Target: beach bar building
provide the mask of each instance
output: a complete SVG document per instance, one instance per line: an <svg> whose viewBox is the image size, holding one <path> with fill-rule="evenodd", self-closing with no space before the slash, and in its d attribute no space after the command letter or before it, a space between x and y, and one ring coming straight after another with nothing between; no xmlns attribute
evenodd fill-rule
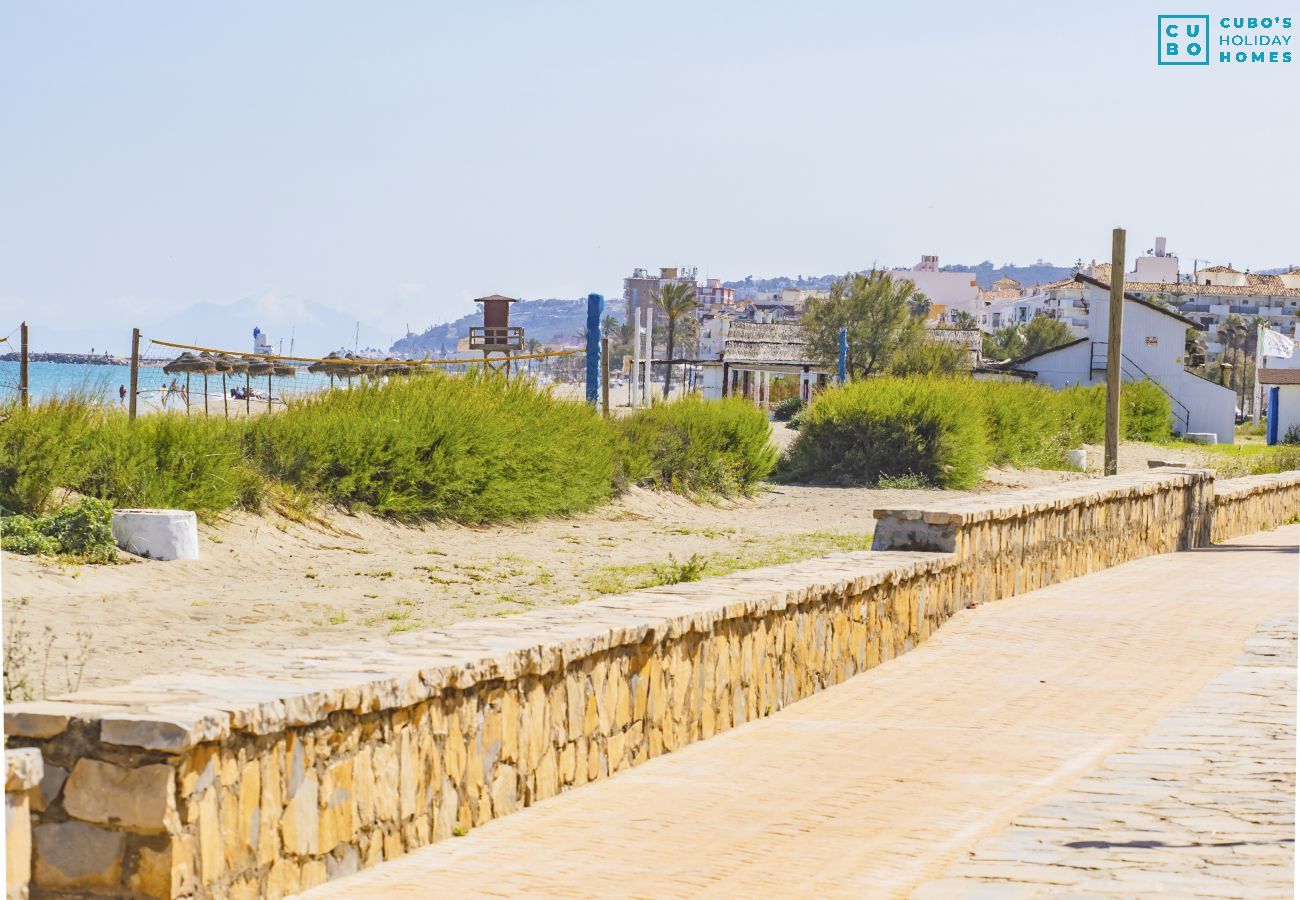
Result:
<svg viewBox="0 0 1300 900"><path fill-rule="evenodd" d="M702 389L705 397L743 396L762 406L768 403L770 382L774 376L793 375L799 378L799 397L810 400L816 387L827 383L832 373L809 355L805 327L794 324L732 321L727 331L721 362L704 368Z"/></svg>

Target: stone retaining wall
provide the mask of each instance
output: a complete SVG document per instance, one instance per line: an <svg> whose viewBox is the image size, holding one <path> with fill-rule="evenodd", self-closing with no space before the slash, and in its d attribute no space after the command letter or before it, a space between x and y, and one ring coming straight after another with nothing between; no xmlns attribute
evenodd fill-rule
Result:
<svg viewBox="0 0 1300 900"><path fill-rule="evenodd" d="M1300 512L1300 472L1291 471L1282 473L1221 480L1216 484L1212 540L1216 542L1277 527L1295 518Z"/></svg>
<svg viewBox="0 0 1300 900"><path fill-rule="evenodd" d="M886 513L880 517L881 541L912 548L844 554L497 619L465 622L443 630L396 635L389 643L274 655L254 671L153 676L119 687L8 707L5 728L12 742L41 748L49 786L34 804L34 878L37 888L160 896L280 896L395 856L774 711L909 650L971 600L999 597L1141 556L1205 542L1214 483L1205 472L1179 472L1086 482ZM945 553L915 549L942 543Z"/></svg>
<svg viewBox="0 0 1300 900"><path fill-rule="evenodd" d="M985 599L999 599L1093 572L1139 557L1205 545L1210 539L1215 479L1209 470L1181 470L1156 474L1145 473L1084 480L990 496L955 499L940 497L907 509L877 509L873 550L927 550L954 554L971 576L971 590Z"/></svg>

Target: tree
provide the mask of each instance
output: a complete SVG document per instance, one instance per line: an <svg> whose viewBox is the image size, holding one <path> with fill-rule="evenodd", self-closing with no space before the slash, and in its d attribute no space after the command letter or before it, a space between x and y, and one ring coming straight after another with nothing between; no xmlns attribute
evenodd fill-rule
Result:
<svg viewBox="0 0 1300 900"><path fill-rule="evenodd" d="M909 303L912 316L922 320L927 319L931 311L933 305L931 300L925 294L917 293Z"/></svg>
<svg viewBox="0 0 1300 900"><path fill-rule="evenodd" d="M666 366L663 397L668 399L672 376L672 362L675 346L675 340L681 320L691 315L696 308L695 292L693 286L685 282L675 281L664 285L656 292L655 302L666 321Z"/></svg>
<svg viewBox="0 0 1300 900"><path fill-rule="evenodd" d="M529 338L526 343L526 351L529 356L540 353L542 345L540 341L535 338ZM527 360L527 370L531 375L533 359Z"/></svg>
<svg viewBox="0 0 1300 900"><path fill-rule="evenodd" d="M983 339L982 355L987 359L1000 361L1019 358L1024 355L1025 341L1019 327L1013 324L997 329L991 334L984 334Z"/></svg>
<svg viewBox="0 0 1300 900"><path fill-rule="evenodd" d="M1073 340L1073 335L1068 326L1056 318L1045 315L1037 315L1026 324L1005 326L983 337L983 354L986 358L996 360L1007 360L1040 353Z"/></svg>
<svg viewBox="0 0 1300 900"><path fill-rule="evenodd" d="M1184 364L1185 368L1194 369L1200 369L1206 366L1207 355L1204 336L1201 330L1195 326L1188 326L1185 331L1185 341Z"/></svg>
<svg viewBox="0 0 1300 900"><path fill-rule="evenodd" d="M1025 345L1023 355L1037 354L1069 342L1073 340L1073 334L1065 323L1051 316L1037 315L1024 327L1024 337Z"/></svg>
<svg viewBox="0 0 1300 900"><path fill-rule="evenodd" d="M892 357L905 347L924 340L924 325L912 312L912 303L919 295L913 283L905 280L896 281L886 272L875 271L865 274L849 274L833 282L827 298L809 298L802 319L808 332L809 348L814 357L827 365L835 365L839 355L839 336L841 327L848 330L848 349L847 370L855 377L865 377L884 371Z"/></svg>
<svg viewBox="0 0 1300 900"><path fill-rule="evenodd" d="M891 357L886 370L889 375L900 377L912 375L955 375L965 370L967 355L965 350L942 341L923 337L904 346Z"/></svg>
<svg viewBox="0 0 1300 900"><path fill-rule="evenodd" d="M964 310L957 310L952 313L951 319L954 326L960 329L970 330L978 328L978 320L974 314Z"/></svg>

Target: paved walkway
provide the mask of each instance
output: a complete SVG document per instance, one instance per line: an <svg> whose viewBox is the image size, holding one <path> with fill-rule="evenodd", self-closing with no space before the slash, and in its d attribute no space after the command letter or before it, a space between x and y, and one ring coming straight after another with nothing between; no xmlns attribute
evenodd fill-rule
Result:
<svg viewBox="0 0 1300 900"><path fill-rule="evenodd" d="M855 897L1001 895L1010 890L1071 890L1042 875L1043 843L1126 844L1153 821L1161 838L1160 878L1200 876L1207 887L1233 878L1220 849L1201 846L1215 831L1261 843L1234 847L1232 855L1278 870L1235 893L1259 897L1290 880L1290 844L1293 784L1294 707L1287 705L1284 667L1252 681L1253 666L1234 667L1259 623L1268 621L1264 644L1294 636L1294 624L1276 623L1296 610L1298 526L1292 526L1209 549L1140 560L1083 579L965 611L915 651L783 711L430 847L318 889L309 896L746 896L807 895ZM1120 868L1137 847L1087 846L1099 868ZM1139 869L1114 887L1126 896L1160 888ZM1015 873L966 867L989 862L1020 865ZM1147 781L1172 778L1162 790L1146 790ZM1107 798L1105 811L1086 806L1096 796ZM1216 822L1191 823L1202 808ZM1044 815L1063 822L1043 830Z"/></svg>

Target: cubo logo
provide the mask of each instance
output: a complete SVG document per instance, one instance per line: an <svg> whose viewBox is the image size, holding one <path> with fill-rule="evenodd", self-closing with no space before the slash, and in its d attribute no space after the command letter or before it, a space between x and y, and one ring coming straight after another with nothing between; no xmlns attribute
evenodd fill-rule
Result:
<svg viewBox="0 0 1300 900"><path fill-rule="evenodd" d="M1208 48L1209 38L1209 15L1159 15L1158 20L1159 38L1158 65L1209 65L1210 59Z"/></svg>

